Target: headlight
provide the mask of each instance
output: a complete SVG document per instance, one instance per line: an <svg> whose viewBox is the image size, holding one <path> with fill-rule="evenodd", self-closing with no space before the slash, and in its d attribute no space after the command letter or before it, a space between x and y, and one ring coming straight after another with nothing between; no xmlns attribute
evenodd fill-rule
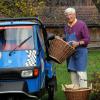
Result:
<svg viewBox="0 0 100 100"><path fill-rule="evenodd" d="M33 75L33 71L31 70L25 70L21 72L21 77L25 78L28 77L32 77Z"/></svg>

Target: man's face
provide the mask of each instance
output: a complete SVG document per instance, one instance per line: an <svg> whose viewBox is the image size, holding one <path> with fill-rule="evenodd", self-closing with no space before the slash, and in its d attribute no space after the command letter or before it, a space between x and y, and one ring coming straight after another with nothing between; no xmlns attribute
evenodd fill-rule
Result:
<svg viewBox="0 0 100 100"><path fill-rule="evenodd" d="M64 16L66 16L68 23L73 23L76 17L76 14L74 13L68 13Z"/></svg>

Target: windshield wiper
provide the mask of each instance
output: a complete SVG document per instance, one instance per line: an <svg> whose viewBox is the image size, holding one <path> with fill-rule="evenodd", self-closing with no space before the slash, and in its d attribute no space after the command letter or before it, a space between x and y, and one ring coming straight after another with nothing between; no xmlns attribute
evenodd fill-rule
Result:
<svg viewBox="0 0 100 100"><path fill-rule="evenodd" d="M29 40L32 36L31 36L27 38L23 41L17 46L12 50L9 52L9 56L11 56L11 55L17 48L22 46L25 42Z"/></svg>

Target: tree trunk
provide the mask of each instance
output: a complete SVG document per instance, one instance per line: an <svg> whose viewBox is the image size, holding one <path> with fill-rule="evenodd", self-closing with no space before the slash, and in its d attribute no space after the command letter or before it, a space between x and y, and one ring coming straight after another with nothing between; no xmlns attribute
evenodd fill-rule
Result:
<svg viewBox="0 0 100 100"><path fill-rule="evenodd" d="M97 8L100 13L100 0L92 0L95 5Z"/></svg>

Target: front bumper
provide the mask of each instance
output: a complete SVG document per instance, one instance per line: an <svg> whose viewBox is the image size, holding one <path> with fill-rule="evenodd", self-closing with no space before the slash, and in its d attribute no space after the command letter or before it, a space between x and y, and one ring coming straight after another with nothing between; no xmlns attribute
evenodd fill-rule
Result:
<svg viewBox="0 0 100 100"><path fill-rule="evenodd" d="M11 81L7 82L0 82L0 95L12 94L13 95L17 94L21 94L31 98L35 98L38 99L38 97L34 95L29 94L28 92L28 88L27 83L26 83L23 81L16 81L18 82L14 81L13 82Z"/></svg>
<svg viewBox="0 0 100 100"><path fill-rule="evenodd" d="M7 82L7 81L3 82L0 82L0 94L5 93L16 93L21 91L26 92L28 91L27 84L25 82L21 81L16 81L18 82L14 81L13 82L11 81Z"/></svg>

